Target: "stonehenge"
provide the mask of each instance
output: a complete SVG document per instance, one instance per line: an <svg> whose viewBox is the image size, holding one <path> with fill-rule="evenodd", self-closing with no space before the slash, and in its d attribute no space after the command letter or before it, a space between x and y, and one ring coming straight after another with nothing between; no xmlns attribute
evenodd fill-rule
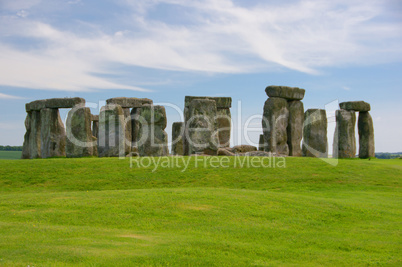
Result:
<svg viewBox="0 0 402 267"><path fill-rule="evenodd" d="M333 157L338 158L354 158L356 155L356 140L355 133L356 117L355 112L359 112L358 122L359 144L359 158L366 158L375 157L374 136L374 130L372 118L369 112L371 109L370 104L363 101L351 101L339 103L340 109L336 111L336 128L334 136L333 149Z"/></svg>
<svg viewBox="0 0 402 267"><path fill-rule="evenodd" d="M106 99L106 105L100 108L99 115L92 115L83 98L56 98L33 101L25 105L26 112L24 141L22 155L23 159L62 157L72 158L85 157L169 156L168 135L165 130L167 125L167 117L165 107L153 104L153 100L146 98L120 97ZM263 133L259 137L258 147L247 145L241 145L230 147L232 122L230 109L232 102L231 97L186 96L184 101L183 122L173 122L172 129L171 155L181 156L186 155L220 155L233 156L238 155L315 157L328 158L327 121L326 111L322 109L308 109L304 111L303 99L306 91L298 87L276 86L272 85L265 88L268 98L263 106L262 127ZM356 139L355 135L356 119L356 112L359 112L357 124L358 128L359 144L358 157L363 158L375 157L374 130L370 104L363 101L340 102L340 109L336 111L336 125L333 145L332 158L354 158L356 154ZM65 127L60 116L60 108L70 109L67 115Z"/></svg>
<svg viewBox="0 0 402 267"><path fill-rule="evenodd" d="M265 91L269 98L266 100L263 111L263 117L262 124L265 147L264 151L277 155L301 156L300 142L302 138L302 128L304 120L304 110L303 103L300 101L304 98L305 90L297 87L277 86L268 86Z"/></svg>
<svg viewBox="0 0 402 267"><path fill-rule="evenodd" d="M302 155L307 157L328 158L327 130L327 120L326 111L323 109L308 109L304 115L303 136L302 151Z"/></svg>

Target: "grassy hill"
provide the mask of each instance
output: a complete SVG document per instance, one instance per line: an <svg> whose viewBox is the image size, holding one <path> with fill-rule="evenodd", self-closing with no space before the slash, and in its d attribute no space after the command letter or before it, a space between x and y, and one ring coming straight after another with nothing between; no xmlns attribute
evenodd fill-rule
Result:
<svg viewBox="0 0 402 267"><path fill-rule="evenodd" d="M0 149L0 159L21 159L22 151L1 151Z"/></svg>
<svg viewBox="0 0 402 267"><path fill-rule="evenodd" d="M293 265L387 265L400 266L402 262L401 249L402 196L401 191L402 159L388 160L340 160L338 166L332 166L318 159L308 158L286 158L286 168L240 168L231 157L228 168L205 167L192 157L187 171L180 167L155 168L151 158L147 168L138 168L135 161L131 169L129 159L105 158L80 158L82 159L0 160L0 266L59 266L196 265L235 266L254 265L258 266Z"/></svg>

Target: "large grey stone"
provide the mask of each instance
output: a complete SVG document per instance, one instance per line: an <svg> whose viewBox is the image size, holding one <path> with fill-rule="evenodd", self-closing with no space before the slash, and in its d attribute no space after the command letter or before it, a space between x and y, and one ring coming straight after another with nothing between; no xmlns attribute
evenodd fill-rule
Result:
<svg viewBox="0 0 402 267"><path fill-rule="evenodd" d="M41 120L41 158L58 157L66 157L66 132L61 118L58 109L45 108L40 110Z"/></svg>
<svg viewBox="0 0 402 267"><path fill-rule="evenodd" d="M250 145L237 145L230 149L233 153L244 153L253 151L257 151L257 147Z"/></svg>
<svg viewBox="0 0 402 267"><path fill-rule="evenodd" d="M138 141L137 142L138 152L140 156L150 156L154 157L159 156L166 156L169 154L168 147L168 139L167 134L164 130L166 126L167 121L165 108L163 106L153 105L144 105L140 110L138 121L139 121Z"/></svg>
<svg viewBox="0 0 402 267"><path fill-rule="evenodd" d="M29 143L28 141L29 147L29 155L31 159L34 158L40 158L41 156L41 122L40 111L32 111L31 114L30 126Z"/></svg>
<svg viewBox="0 0 402 267"><path fill-rule="evenodd" d="M125 122L123 108L119 105L109 104L102 107L100 112L99 119L99 130L98 147L98 151L99 157L123 157L126 155L125 150Z"/></svg>
<svg viewBox="0 0 402 267"><path fill-rule="evenodd" d="M276 154L285 155L289 155L289 150L287 142L287 130L289 115L288 104L286 100L282 98L275 97L271 97L266 100L264 107L262 124L264 137L266 146L266 151Z"/></svg>
<svg viewBox="0 0 402 267"><path fill-rule="evenodd" d="M323 109L308 109L305 113L304 123L303 130L303 139L302 152L303 156L312 157L327 158L328 156L327 128L327 122L326 111Z"/></svg>
<svg viewBox="0 0 402 267"><path fill-rule="evenodd" d="M341 109L336 111L336 127L334 136L333 149L333 158L354 158L356 155L356 144L355 131L356 117L354 111L349 111Z"/></svg>
<svg viewBox="0 0 402 267"><path fill-rule="evenodd" d="M124 117L125 121L125 153L128 154L131 152L132 144L132 120L129 108L123 108Z"/></svg>
<svg viewBox="0 0 402 267"><path fill-rule="evenodd" d="M183 143L184 127L184 123L182 122L174 122L172 125L172 151L171 151L173 155L184 155Z"/></svg>
<svg viewBox="0 0 402 267"><path fill-rule="evenodd" d="M359 112L358 122L359 144L359 158L366 158L375 157L374 133L374 129L373 122L371 115L367 112Z"/></svg>
<svg viewBox="0 0 402 267"><path fill-rule="evenodd" d="M24 159L29 159L30 157L30 148L29 144L31 131L31 120L32 114L31 112L27 112L27 116L25 120L25 124L26 132L24 136L23 149L21 158Z"/></svg>
<svg viewBox="0 0 402 267"><path fill-rule="evenodd" d="M216 103L214 100L202 99L193 99L190 104L187 111L185 111L185 151L186 155L205 153L204 154L216 155L219 145L220 147L219 138L218 125L216 119L217 112Z"/></svg>
<svg viewBox="0 0 402 267"><path fill-rule="evenodd" d="M95 156L97 151L96 146L96 138L92 136L91 125L91 121L92 117L91 115L90 108L85 107L82 105L78 105L69 111L66 122L66 131L67 135L66 150L66 156L70 158L77 157L84 157Z"/></svg>
<svg viewBox="0 0 402 267"><path fill-rule="evenodd" d="M265 142L264 136L262 133L259 138L259 145L258 149L259 151L263 151L267 150Z"/></svg>
<svg viewBox="0 0 402 267"><path fill-rule="evenodd" d="M137 108L141 107L146 104L151 104L154 102L150 99L146 98L135 98L121 97L117 97L115 98L111 98L106 100L106 103L109 104L114 104L119 105L123 108Z"/></svg>
<svg viewBox="0 0 402 267"><path fill-rule="evenodd" d="M133 108L131 111L132 127L131 125L132 131L132 151L138 151L137 143L139 135L138 133L139 131L140 126L139 119L139 115L141 111L141 108Z"/></svg>
<svg viewBox="0 0 402 267"><path fill-rule="evenodd" d="M340 108L346 110L352 111L365 112L370 111L371 108L369 103L362 101L350 101L348 102L343 102L339 104Z"/></svg>
<svg viewBox="0 0 402 267"><path fill-rule="evenodd" d="M98 139L99 135L99 121L92 121L92 135Z"/></svg>
<svg viewBox="0 0 402 267"><path fill-rule="evenodd" d="M39 111L44 108L50 108L54 109L61 108L72 108L77 105L84 105L86 101L82 98L76 97L73 98L56 98L40 100L33 101L29 103L26 104L26 110L27 112L32 111Z"/></svg>
<svg viewBox="0 0 402 267"><path fill-rule="evenodd" d="M305 94L305 90L297 87L279 86L272 85L267 87L266 88L265 90L266 94L270 97L277 97L284 98L288 100L301 100L303 99Z"/></svg>
<svg viewBox="0 0 402 267"><path fill-rule="evenodd" d="M231 116L230 109L228 108L226 109L217 109L217 115L216 120L219 133L219 139L220 147L228 147L230 146L231 126Z"/></svg>
<svg viewBox="0 0 402 267"><path fill-rule="evenodd" d="M303 135L304 111L304 107L302 102L297 100L288 102L289 116L289 120L287 130L287 141L289 149L289 156L294 156L298 157L302 155L301 146L301 142Z"/></svg>
<svg viewBox="0 0 402 267"><path fill-rule="evenodd" d="M217 109L226 109L231 108L232 100L232 98L230 97L218 97L200 96L185 96L185 107L189 107L192 101L196 99L213 100L217 103L216 104Z"/></svg>

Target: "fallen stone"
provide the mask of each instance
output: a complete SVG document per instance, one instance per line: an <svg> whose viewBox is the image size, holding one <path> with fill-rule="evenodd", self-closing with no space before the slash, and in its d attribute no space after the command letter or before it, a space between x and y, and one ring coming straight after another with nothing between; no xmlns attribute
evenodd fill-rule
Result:
<svg viewBox="0 0 402 267"><path fill-rule="evenodd" d="M123 108L119 105L109 104L102 107L100 112L99 119L99 130L98 147L98 151L99 157L125 157L125 122Z"/></svg>
<svg viewBox="0 0 402 267"><path fill-rule="evenodd" d="M123 108L137 108L141 107L146 104L153 104L153 102L151 99L145 98L135 98L121 97L117 97L115 98L111 98L106 100L106 103L109 104L114 104L119 105Z"/></svg>
<svg viewBox="0 0 402 267"><path fill-rule="evenodd" d="M298 157L302 156L301 146L301 142L303 135L304 111L304 107L301 101L296 100L294 101L288 101L289 117L288 125L287 130L287 141L289 149L289 156L293 156Z"/></svg>
<svg viewBox="0 0 402 267"><path fill-rule="evenodd" d="M217 110L215 101L206 99L194 99L189 106L188 110L185 115L185 126L186 124L185 133L185 146L188 145L185 149L186 155L195 154L208 150L211 153L216 155L218 148L220 145L218 127L216 119ZM216 151L213 153L210 151Z"/></svg>
<svg viewBox="0 0 402 267"><path fill-rule="evenodd" d="M297 87L279 86L272 85L267 87L266 88L265 90L266 94L270 97L277 97L284 98L288 100L301 100L303 99L305 94L305 90Z"/></svg>
<svg viewBox="0 0 402 267"><path fill-rule="evenodd" d="M348 102L343 102L339 104L340 108L344 110L361 112L365 112L370 111L371 108L369 103L362 101L350 101Z"/></svg>
<svg viewBox="0 0 402 267"><path fill-rule="evenodd" d="M234 153L244 153L253 151L257 151L257 147L250 145L237 145L239 146L235 146L230 150Z"/></svg>
<svg viewBox="0 0 402 267"><path fill-rule="evenodd" d="M138 148L138 152L140 156L147 156L151 157L166 156L169 154L168 147L168 138L167 134L164 130L166 126L167 121L165 108L163 106L155 105L144 105L141 109L139 115L139 123L138 142L137 144Z"/></svg>
<svg viewBox="0 0 402 267"><path fill-rule="evenodd" d="M251 151L249 152L237 154L238 156L242 156L259 157L273 157L274 155L272 153L263 151Z"/></svg>
<svg viewBox="0 0 402 267"><path fill-rule="evenodd" d="M367 112L359 112L358 122L359 144L359 158L368 158L375 157L374 133L373 121L371 115Z"/></svg>
<svg viewBox="0 0 402 267"><path fill-rule="evenodd" d="M58 109L45 108L40 111L41 121L41 158L58 157L66 157L66 132L61 118Z"/></svg>
<svg viewBox="0 0 402 267"><path fill-rule="evenodd" d="M289 150L287 142L287 130L289 115L288 104L286 100L282 98L274 97L269 97L265 103L264 108L262 124L265 143L266 145L266 152L271 152L271 153L287 155L289 154Z"/></svg>
<svg viewBox="0 0 402 267"><path fill-rule="evenodd" d="M217 152L218 155L221 156L235 156L235 152L234 154L230 149L224 148L219 148Z"/></svg>
<svg viewBox="0 0 402 267"><path fill-rule="evenodd" d="M83 157L87 157L96 155L96 138L92 136L91 126L91 122L92 116L89 108L79 105L69 111L66 122L66 131L67 135L66 146L66 155L68 158Z"/></svg>
<svg viewBox="0 0 402 267"><path fill-rule="evenodd" d="M327 122L326 111L323 109L308 109L305 113L303 131L303 137L302 152L303 156L312 157L323 158L327 158L328 156L327 128Z"/></svg>
<svg viewBox="0 0 402 267"><path fill-rule="evenodd" d="M174 122L172 126L172 154L175 155L184 155L183 144L184 127L184 123L182 122Z"/></svg>
<svg viewBox="0 0 402 267"><path fill-rule="evenodd" d="M356 119L355 112L341 109L336 111L336 127L334 136L333 149L333 158L354 158L356 155L356 148L355 129Z"/></svg>

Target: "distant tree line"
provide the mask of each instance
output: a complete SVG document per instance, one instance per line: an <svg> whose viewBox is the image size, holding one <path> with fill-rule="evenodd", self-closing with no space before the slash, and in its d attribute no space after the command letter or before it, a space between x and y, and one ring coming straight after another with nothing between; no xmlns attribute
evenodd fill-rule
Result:
<svg viewBox="0 0 402 267"><path fill-rule="evenodd" d="M0 146L0 151L22 151L22 146L12 146L6 145L8 146Z"/></svg>
<svg viewBox="0 0 402 267"><path fill-rule="evenodd" d="M375 153L375 157L381 159L388 159L401 158L402 156L402 152L399 152L395 153Z"/></svg>

